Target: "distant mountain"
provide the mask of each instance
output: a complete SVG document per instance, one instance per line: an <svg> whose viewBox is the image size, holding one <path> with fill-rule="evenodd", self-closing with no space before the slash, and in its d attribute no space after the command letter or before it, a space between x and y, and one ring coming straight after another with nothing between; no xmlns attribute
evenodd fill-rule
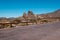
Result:
<svg viewBox="0 0 60 40"><path fill-rule="evenodd" d="M8 19L5 17L0 17L0 21L2 19Z"/></svg>
<svg viewBox="0 0 60 40"><path fill-rule="evenodd" d="M11 17L6 19L10 20L14 20L16 18L13 17Z"/></svg>
<svg viewBox="0 0 60 40"><path fill-rule="evenodd" d="M45 17L60 17L60 9L53 12L44 14L38 14L38 16Z"/></svg>
<svg viewBox="0 0 60 40"><path fill-rule="evenodd" d="M53 17L60 17L60 9L56 11L48 14L46 15Z"/></svg>

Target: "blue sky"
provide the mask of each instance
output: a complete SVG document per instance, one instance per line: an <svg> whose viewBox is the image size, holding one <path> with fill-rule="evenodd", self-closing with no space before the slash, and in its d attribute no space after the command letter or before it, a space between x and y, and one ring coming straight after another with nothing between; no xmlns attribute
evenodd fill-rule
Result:
<svg viewBox="0 0 60 40"><path fill-rule="evenodd" d="M24 11L25 12L27 13L29 9L30 10L32 11L36 14L39 14L52 12L56 10L60 9L60 0L0 0L0 17L15 17L22 16Z"/></svg>

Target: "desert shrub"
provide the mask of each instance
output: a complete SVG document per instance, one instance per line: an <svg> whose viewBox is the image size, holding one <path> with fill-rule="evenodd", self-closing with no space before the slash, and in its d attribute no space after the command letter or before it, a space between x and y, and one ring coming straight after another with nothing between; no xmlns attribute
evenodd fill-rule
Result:
<svg viewBox="0 0 60 40"><path fill-rule="evenodd" d="M47 23L48 23L48 20L43 20L40 22Z"/></svg>
<svg viewBox="0 0 60 40"><path fill-rule="evenodd" d="M21 26L27 26L29 24L25 23L21 23Z"/></svg>

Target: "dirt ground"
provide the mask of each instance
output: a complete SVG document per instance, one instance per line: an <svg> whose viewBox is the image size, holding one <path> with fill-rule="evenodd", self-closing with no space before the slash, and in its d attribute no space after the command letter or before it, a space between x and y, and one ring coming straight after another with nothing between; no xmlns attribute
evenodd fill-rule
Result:
<svg viewBox="0 0 60 40"><path fill-rule="evenodd" d="M40 25L42 24L38 25L33 25L25 27L18 27L10 29L0 29L0 40L60 40L60 22L55 22L57 23L53 23L49 24L51 23L47 24L44 24Z"/></svg>

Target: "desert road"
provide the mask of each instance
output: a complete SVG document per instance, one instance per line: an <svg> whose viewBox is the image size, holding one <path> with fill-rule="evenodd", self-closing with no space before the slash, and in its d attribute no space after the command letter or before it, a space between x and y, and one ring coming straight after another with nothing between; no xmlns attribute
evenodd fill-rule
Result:
<svg viewBox="0 0 60 40"><path fill-rule="evenodd" d="M10 29L1 29L0 32L0 40L60 40L60 22L55 22L57 23L53 23L49 24L51 23L39 25L33 25L25 27L17 27Z"/></svg>

